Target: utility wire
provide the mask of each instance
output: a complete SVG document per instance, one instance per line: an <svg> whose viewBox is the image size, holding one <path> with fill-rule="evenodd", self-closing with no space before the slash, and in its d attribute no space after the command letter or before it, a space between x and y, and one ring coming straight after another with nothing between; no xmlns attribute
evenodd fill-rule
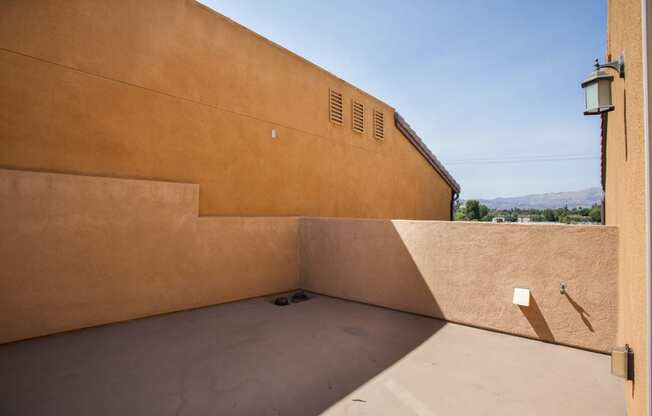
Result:
<svg viewBox="0 0 652 416"><path fill-rule="evenodd" d="M499 158L475 158L463 159L449 160L444 163L447 165L479 164L499 164L522 163L550 162L559 161L595 160L600 158L600 154L570 154L566 155L544 155L522 156L515 156Z"/></svg>

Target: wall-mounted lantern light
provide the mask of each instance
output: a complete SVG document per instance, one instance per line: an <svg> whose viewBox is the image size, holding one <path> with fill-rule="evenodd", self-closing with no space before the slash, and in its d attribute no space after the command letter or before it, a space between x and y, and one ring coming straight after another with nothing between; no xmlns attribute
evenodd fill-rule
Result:
<svg viewBox="0 0 652 416"><path fill-rule="evenodd" d="M585 108L584 115L595 115L611 111L615 108L612 103L611 86L614 77L608 74L605 70L609 68L616 70L621 78L624 78L624 57L621 55L617 60L604 64L600 64L596 58L594 65L595 69L587 79L583 81L581 85L584 91L585 97Z"/></svg>

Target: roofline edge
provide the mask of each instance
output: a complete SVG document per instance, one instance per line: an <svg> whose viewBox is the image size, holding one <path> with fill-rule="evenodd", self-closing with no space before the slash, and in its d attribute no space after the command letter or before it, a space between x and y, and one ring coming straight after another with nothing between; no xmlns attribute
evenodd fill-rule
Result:
<svg viewBox="0 0 652 416"><path fill-rule="evenodd" d="M459 184L430 150L423 141L399 113L395 111L394 116L395 124L398 129L412 144L422 155L452 189L459 195L461 188Z"/></svg>

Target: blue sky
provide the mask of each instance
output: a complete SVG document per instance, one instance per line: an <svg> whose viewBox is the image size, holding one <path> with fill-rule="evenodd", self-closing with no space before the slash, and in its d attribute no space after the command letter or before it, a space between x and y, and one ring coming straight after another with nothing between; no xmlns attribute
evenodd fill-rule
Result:
<svg viewBox="0 0 652 416"><path fill-rule="evenodd" d="M263 0L202 0L206 5L315 63L393 106L400 112L462 185L462 198L481 198L576 190L599 185L600 160L592 157L599 155L599 117L582 116L583 98L579 83L591 71L593 58L603 58L606 38L606 0L539 1L529 0L349 1ZM564 156L571 160L535 161L547 156Z"/></svg>

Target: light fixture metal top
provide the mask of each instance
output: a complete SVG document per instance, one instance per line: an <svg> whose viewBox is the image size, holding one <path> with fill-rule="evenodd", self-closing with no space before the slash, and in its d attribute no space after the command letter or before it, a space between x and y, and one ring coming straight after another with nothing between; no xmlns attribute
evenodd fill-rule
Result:
<svg viewBox="0 0 652 416"><path fill-rule="evenodd" d="M604 64L600 64L598 59L595 59L594 68L595 66L595 71L605 68L610 68L616 70L621 78L625 78L625 67L624 56L621 54L617 59Z"/></svg>
<svg viewBox="0 0 652 416"><path fill-rule="evenodd" d="M588 85L593 83L598 80L605 80L612 81L614 77L610 75L604 71L600 68L596 66L596 68L590 75L590 76L581 83L581 87L584 88Z"/></svg>

